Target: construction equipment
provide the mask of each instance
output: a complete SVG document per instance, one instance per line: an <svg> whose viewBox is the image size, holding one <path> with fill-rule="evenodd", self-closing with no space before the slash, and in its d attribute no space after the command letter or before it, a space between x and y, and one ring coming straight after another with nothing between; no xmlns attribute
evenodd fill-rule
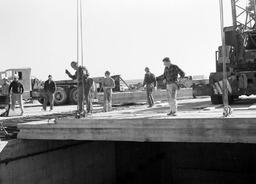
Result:
<svg viewBox="0 0 256 184"><path fill-rule="evenodd" d="M256 9L256 5L255 0L231 0L232 15L233 21L233 25L229 27L224 27L223 32L224 32L223 39L224 37L223 44L225 46L220 46L216 54L216 72L210 74L209 80L211 87L211 102L214 104L218 104L223 103L222 96L225 89L227 89L228 97L227 97L229 102L232 103L234 99L235 99L242 95L249 95L256 94L256 27L255 23ZM225 86L225 80L223 80L223 63L226 59L227 80L226 87Z"/></svg>

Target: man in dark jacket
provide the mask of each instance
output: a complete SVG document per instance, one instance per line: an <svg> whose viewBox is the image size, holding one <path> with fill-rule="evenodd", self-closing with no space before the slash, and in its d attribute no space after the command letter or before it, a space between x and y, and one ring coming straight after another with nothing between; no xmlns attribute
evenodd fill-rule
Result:
<svg viewBox="0 0 256 184"><path fill-rule="evenodd" d="M50 111L53 110L54 98L54 94L56 89L56 85L54 81L53 82L52 77L50 74L47 81L45 81L44 86L44 97L43 110L46 111L46 108L49 101L50 105Z"/></svg>
<svg viewBox="0 0 256 184"><path fill-rule="evenodd" d="M15 108L16 101L18 101L21 111L21 115L23 115L24 111L22 100L22 95L24 91L23 85L18 81L19 77L16 73L14 76L14 79L11 83L9 87L9 94L11 94L11 108L14 112Z"/></svg>
<svg viewBox="0 0 256 184"><path fill-rule="evenodd" d="M176 102L177 95L177 91L179 88L177 82L178 78L178 74L182 79L185 75L185 73L176 65L172 64L169 58L167 57L163 59L163 62L165 67L163 77L164 75L164 79L163 81L166 85L167 92L167 96L170 107L170 112L166 115L172 116L176 116L177 108L177 100Z"/></svg>
<svg viewBox="0 0 256 184"><path fill-rule="evenodd" d="M147 107L152 107L154 104L153 91L156 86L156 79L154 74L150 72L149 68L147 67L146 66L145 71L146 73L144 79L143 86L147 85L146 86L147 98L148 104L149 106Z"/></svg>

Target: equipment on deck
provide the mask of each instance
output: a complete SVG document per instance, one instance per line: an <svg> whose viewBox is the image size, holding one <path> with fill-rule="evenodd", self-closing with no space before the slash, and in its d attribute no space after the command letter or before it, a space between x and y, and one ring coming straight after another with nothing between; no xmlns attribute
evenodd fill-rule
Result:
<svg viewBox="0 0 256 184"><path fill-rule="evenodd" d="M235 99L242 95L249 95L256 94L256 27L255 23L256 9L256 5L255 0L231 0L233 24L232 26L223 28L223 45L225 46L220 46L216 54L216 72L210 74L209 80L211 87L211 102L214 104L222 104L222 96L225 88L227 89L228 97L227 97L229 102L232 103L234 99ZM226 62L227 77L227 83L225 83L225 78L223 81L223 63L226 58L227 64Z"/></svg>

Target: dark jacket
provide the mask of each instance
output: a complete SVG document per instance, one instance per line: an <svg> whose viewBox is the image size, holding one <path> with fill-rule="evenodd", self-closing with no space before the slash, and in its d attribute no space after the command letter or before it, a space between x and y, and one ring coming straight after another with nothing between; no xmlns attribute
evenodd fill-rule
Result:
<svg viewBox="0 0 256 184"><path fill-rule="evenodd" d="M11 93L19 94L23 94L24 90L23 85L18 81L12 81L9 87L9 94L11 90L13 92Z"/></svg>
<svg viewBox="0 0 256 184"><path fill-rule="evenodd" d="M77 78L77 70L73 76L67 69L66 71L67 74L72 80L76 80ZM84 75L85 75L89 76L89 72L88 71L85 67L81 66L80 67L79 65L80 69L81 67L84 73Z"/></svg>
<svg viewBox="0 0 256 184"><path fill-rule="evenodd" d="M54 93L56 89L56 85L54 81L49 82L49 80L47 80L46 82L45 80L44 87L44 91L47 92Z"/></svg>
<svg viewBox="0 0 256 184"><path fill-rule="evenodd" d="M183 78L185 75L185 73L176 65L171 64L170 67L165 67L164 74L163 73L164 79L166 79L167 84L174 83L176 83L178 78L178 75Z"/></svg>
<svg viewBox="0 0 256 184"><path fill-rule="evenodd" d="M144 85L152 87L156 87L156 79L154 74L150 73L146 73L144 78L143 87Z"/></svg>

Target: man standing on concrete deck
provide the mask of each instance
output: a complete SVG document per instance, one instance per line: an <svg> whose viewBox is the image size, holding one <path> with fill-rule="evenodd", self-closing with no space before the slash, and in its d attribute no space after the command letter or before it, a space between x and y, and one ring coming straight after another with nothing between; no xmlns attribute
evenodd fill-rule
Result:
<svg viewBox="0 0 256 184"><path fill-rule="evenodd" d="M16 73L14 76L14 80L11 83L9 87L9 94L11 94L11 108L14 112L15 108L16 101L18 101L21 111L21 116L23 115L24 111L22 99L22 95L24 91L23 85L18 81L19 77Z"/></svg>
<svg viewBox="0 0 256 184"><path fill-rule="evenodd" d="M145 71L146 73L144 77L143 88L146 84L146 89L147 101L149 106L148 106L149 108L153 106L154 104L153 91L155 89L156 85L156 79L154 74L150 72L149 68L147 67L146 66Z"/></svg>
<svg viewBox="0 0 256 184"><path fill-rule="evenodd" d="M56 90L56 85L54 81L53 82L52 77L50 74L47 81L45 81L44 86L44 97L43 110L46 111L47 105L49 101L50 105L50 111L54 110L53 109L54 99L54 94Z"/></svg>
<svg viewBox="0 0 256 184"><path fill-rule="evenodd" d="M170 58L166 57L163 60L163 62L165 67L163 76L164 78L163 82L166 84L167 94L168 101L170 106L170 112L166 115L172 116L176 116L177 108L177 99L176 101L177 95L177 91L179 88L177 82L178 76L179 74L182 79L185 75L185 74L177 65L171 64Z"/></svg>
<svg viewBox="0 0 256 184"><path fill-rule="evenodd" d="M1 95L5 96L9 96L9 87L10 85L7 78L5 77L4 76L3 81L2 90Z"/></svg>
<svg viewBox="0 0 256 184"><path fill-rule="evenodd" d="M112 89L115 88L115 83L114 78L113 80L110 76L110 72L108 71L106 71L105 74L105 78L103 80L102 85L104 92L104 111L107 112L112 110Z"/></svg>
<svg viewBox="0 0 256 184"><path fill-rule="evenodd" d="M73 80L79 79L77 78L77 73L79 68L83 70L83 76L82 76L84 84L84 98L86 102L86 107L87 113L92 113L92 107L93 109L92 102L92 90L95 84L92 78L89 78L89 73L87 69L83 66L78 66L77 62L73 61L71 63L71 67L76 71L74 75L73 75L67 70L65 71L68 76Z"/></svg>

